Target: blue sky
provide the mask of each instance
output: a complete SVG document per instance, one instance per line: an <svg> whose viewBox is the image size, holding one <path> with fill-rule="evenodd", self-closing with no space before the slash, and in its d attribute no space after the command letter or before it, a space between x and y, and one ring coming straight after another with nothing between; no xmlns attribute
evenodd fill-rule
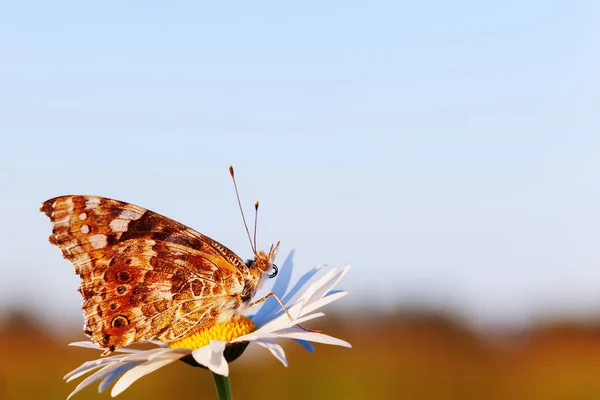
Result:
<svg viewBox="0 0 600 400"><path fill-rule="evenodd" d="M241 194L250 215L254 199L260 199L259 248L281 240L281 261L292 248L299 272L319 263L354 265L343 286L353 293L344 301L347 308L379 307L387 310L416 303L449 308L479 323L530 321L547 314L593 315L600 312L600 193L598 179L600 168L600 8L595 1L459 2L252 2L84 2L4 2L0 8L0 184L1 259L0 310L15 304L36 307L53 317L80 319L78 281L70 266L46 240L51 224L37 211L41 201L59 194L88 193L129 201L172 217L222 242L244 258L251 256L226 166L235 165Z"/></svg>

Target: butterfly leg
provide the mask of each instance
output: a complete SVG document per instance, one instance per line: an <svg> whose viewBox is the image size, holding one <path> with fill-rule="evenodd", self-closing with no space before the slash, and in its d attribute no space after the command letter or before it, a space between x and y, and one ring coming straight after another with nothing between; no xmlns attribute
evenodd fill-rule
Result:
<svg viewBox="0 0 600 400"><path fill-rule="evenodd" d="M261 304L269 298L274 297L277 301L290 320L291 321L293 322L295 320L293 318L278 296L273 292L271 292L266 295L260 299L250 304L249 308L256 306ZM309 332L318 333L322 333L322 331L310 329L304 327L298 324L296 324L297 327L305 331Z"/></svg>

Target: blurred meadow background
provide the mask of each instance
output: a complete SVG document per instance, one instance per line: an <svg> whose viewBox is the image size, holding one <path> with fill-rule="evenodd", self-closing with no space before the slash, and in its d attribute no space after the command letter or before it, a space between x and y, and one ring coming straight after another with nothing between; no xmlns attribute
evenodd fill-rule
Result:
<svg viewBox="0 0 600 400"><path fill-rule="evenodd" d="M260 199L258 243L264 249L281 239L280 260L295 249L295 278L318 263L353 266L339 287L351 293L325 310L328 316L309 325L352 343L352 350L318 345L313 355L293 343L283 343L291 366L284 368L271 355L251 350L232 365L231 377L235 399L293 399L600 399L600 133L600 7L597 1L457 2L345 1L269 2L54 1L0 2L0 268L0 399L65 399L77 383L64 383L61 376L100 353L66 346L82 338L79 281L71 266L47 240L51 223L38 211L41 201L62 194L92 194L124 200L164 214L218 240L245 259L251 255L226 167L233 163L247 215L252 215L252 201ZM210 374L176 362L136 382L118 398L216 398ZM76 395L75 399L110 398L93 386Z"/></svg>

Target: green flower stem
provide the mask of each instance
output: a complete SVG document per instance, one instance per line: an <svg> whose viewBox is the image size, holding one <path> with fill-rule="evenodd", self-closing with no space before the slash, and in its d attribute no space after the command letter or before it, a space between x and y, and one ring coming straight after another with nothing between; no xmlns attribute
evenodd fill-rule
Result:
<svg viewBox="0 0 600 400"><path fill-rule="evenodd" d="M219 400L232 400L232 395L229 377L220 375L213 372L212 374L215 386L217 392L217 396Z"/></svg>

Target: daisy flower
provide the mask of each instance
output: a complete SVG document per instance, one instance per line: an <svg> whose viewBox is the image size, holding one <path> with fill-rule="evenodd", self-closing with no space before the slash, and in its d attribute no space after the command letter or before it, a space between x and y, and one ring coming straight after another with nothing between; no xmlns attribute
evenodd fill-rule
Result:
<svg viewBox="0 0 600 400"><path fill-rule="evenodd" d="M258 345L266 349L285 366L288 365L283 348L275 340L282 338L295 340L308 350L313 351L311 342L350 347L348 342L318 332L301 329L296 325L325 315L316 310L346 295L344 291L332 290L348 271L349 267L331 269L318 279L312 279L323 268L319 266L314 268L301 277L292 289L288 290L292 269L292 251L282 266L280 274L273 287L273 292L279 296L292 317L292 322L275 299L269 298L255 315L249 317L241 316L226 323L213 326L176 342L166 344L152 343L158 347L147 350L120 348L114 352L120 354L86 362L65 376L67 382L92 372L93 373L82 381L69 396L69 398L87 386L99 381L99 393L115 382L111 392L113 397L121 393L138 379L164 366L180 359L192 365L201 366L211 370L217 383L217 375L227 377L229 373L228 363L240 356L248 345ZM74 346L106 350L91 342L86 341L69 344Z"/></svg>

